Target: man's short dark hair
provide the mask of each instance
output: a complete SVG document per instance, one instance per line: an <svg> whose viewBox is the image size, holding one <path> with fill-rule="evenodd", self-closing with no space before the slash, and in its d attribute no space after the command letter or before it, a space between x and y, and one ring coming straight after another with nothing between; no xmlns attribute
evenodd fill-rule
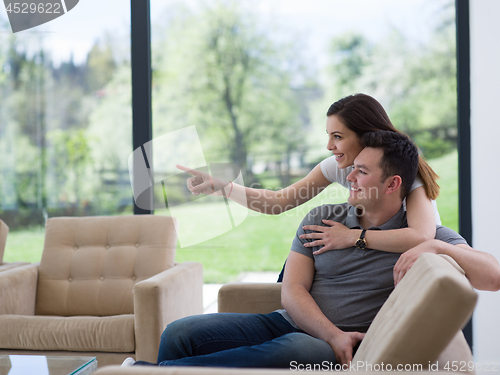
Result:
<svg viewBox="0 0 500 375"><path fill-rule="evenodd" d="M377 131L375 132L369 132L364 134L361 139L361 143L363 147L379 148L383 149L383 156L380 163L380 166L383 172L382 181L391 176L398 175L402 178L401 190L402 198L406 197L409 193L417 175L419 159L418 149L409 137L402 133L391 131Z"/></svg>

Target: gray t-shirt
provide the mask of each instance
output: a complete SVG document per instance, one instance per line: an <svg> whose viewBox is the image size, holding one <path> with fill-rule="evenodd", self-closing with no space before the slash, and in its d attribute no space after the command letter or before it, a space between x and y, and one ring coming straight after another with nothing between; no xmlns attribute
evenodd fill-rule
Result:
<svg viewBox="0 0 500 375"><path fill-rule="evenodd" d="M313 298L327 318L341 330L366 332L373 319L394 288L393 275L393 268L401 254L368 249L364 250L353 247L337 250L328 251L318 255L312 255L319 247L305 248L303 244L314 240L298 238L301 234L313 232L303 230L302 225L323 225L322 218L339 222L352 229L361 229L356 213L355 208L345 204L325 205L317 207L309 212L300 225L292 244L291 250L305 255L314 260L315 273L310 293ZM407 227L405 211L401 208L399 212L385 223L378 227L366 228L370 230L387 230ZM437 226L436 238L452 244L467 243L464 239L453 231L448 228ZM285 319L298 328L285 310L279 310Z"/></svg>

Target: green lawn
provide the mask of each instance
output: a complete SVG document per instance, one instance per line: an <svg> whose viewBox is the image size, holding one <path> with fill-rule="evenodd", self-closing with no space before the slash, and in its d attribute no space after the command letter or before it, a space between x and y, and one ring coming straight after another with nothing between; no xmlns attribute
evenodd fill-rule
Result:
<svg viewBox="0 0 500 375"><path fill-rule="evenodd" d="M437 200L437 204L443 225L448 227L458 232L458 154L456 150L454 152L434 160L430 160L429 163L434 170L440 177L438 181L441 188L440 194Z"/></svg>
<svg viewBox="0 0 500 375"><path fill-rule="evenodd" d="M32 227L34 228L12 231L11 229L8 235L6 247L4 255L4 262L24 261L29 262L39 262L40 260L43 247L44 235L44 227Z"/></svg>
<svg viewBox="0 0 500 375"><path fill-rule="evenodd" d="M302 206L277 216L261 215L249 210L247 218L239 225L224 234L198 244L182 248L178 246L176 258L178 262L191 261L198 261L204 265L204 280L208 283L224 283L235 279L241 272L252 271L279 271L288 253L292 239L301 220L309 210L321 204L341 202L346 200L347 190L336 185L331 186L318 196ZM430 161L431 166L442 177L439 181L441 188L441 194L437 202L443 224L457 231L458 225L458 212L457 153L455 152L440 158ZM5 262L18 261L39 262L43 245L43 228L33 228L28 230L10 231L4 258ZM182 208L182 215L193 216L210 206L200 205L194 208ZM205 225L193 225L193 233L210 231L210 222ZM166 210L157 214L169 214ZM207 233L208 238L211 232Z"/></svg>

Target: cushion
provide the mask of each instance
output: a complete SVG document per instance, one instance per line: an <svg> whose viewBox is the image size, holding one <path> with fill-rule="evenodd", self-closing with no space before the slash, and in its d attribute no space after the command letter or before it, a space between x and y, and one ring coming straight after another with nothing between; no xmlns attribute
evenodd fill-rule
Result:
<svg viewBox="0 0 500 375"><path fill-rule="evenodd" d="M229 283L224 285L219 289L217 303L218 301L218 312L247 313L266 314L282 308L281 303L281 283L244 283L238 282L236 283Z"/></svg>
<svg viewBox="0 0 500 375"><path fill-rule="evenodd" d="M144 280L173 266L177 239L174 226L174 218L167 216L138 215L134 216L104 217L74 217L52 218L47 221L44 248L39 269L39 277L36 302L36 315L57 315L62 316L91 315L106 316L133 313L132 287L138 282Z"/></svg>
<svg viewBox="0 0 500 375"><path fill-rule="evenodd" d="M470 317L477 301L477 295L459 267L451 258L429 253L425 253L420 256L389 297L376 316L357 352L353 360L373 364L385 363L395 366L399 364L421 364L425 366L437 359L439 355Z"/></svg>
<svg viewBox="0 0 500 375"><path fill-rule="evenodd" d="M57 350L80 351L115 352L135 352L134 315L122 315L110 317L91 317L85 316L65 317L43 316L0 315L0 325L2 329L2 335L0 335L0 348L28 350Z"/></svg>

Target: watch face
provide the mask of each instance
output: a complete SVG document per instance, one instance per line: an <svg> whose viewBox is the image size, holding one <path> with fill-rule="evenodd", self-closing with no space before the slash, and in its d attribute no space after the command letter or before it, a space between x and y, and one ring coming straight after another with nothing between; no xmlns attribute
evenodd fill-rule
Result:
<svg viewBox="0 0 500 375"><path fill-rule="evenodd" d="M365 239L358 239L356 242L356 247L362 249L366 249L366 246L367 244Z"/></svg>

